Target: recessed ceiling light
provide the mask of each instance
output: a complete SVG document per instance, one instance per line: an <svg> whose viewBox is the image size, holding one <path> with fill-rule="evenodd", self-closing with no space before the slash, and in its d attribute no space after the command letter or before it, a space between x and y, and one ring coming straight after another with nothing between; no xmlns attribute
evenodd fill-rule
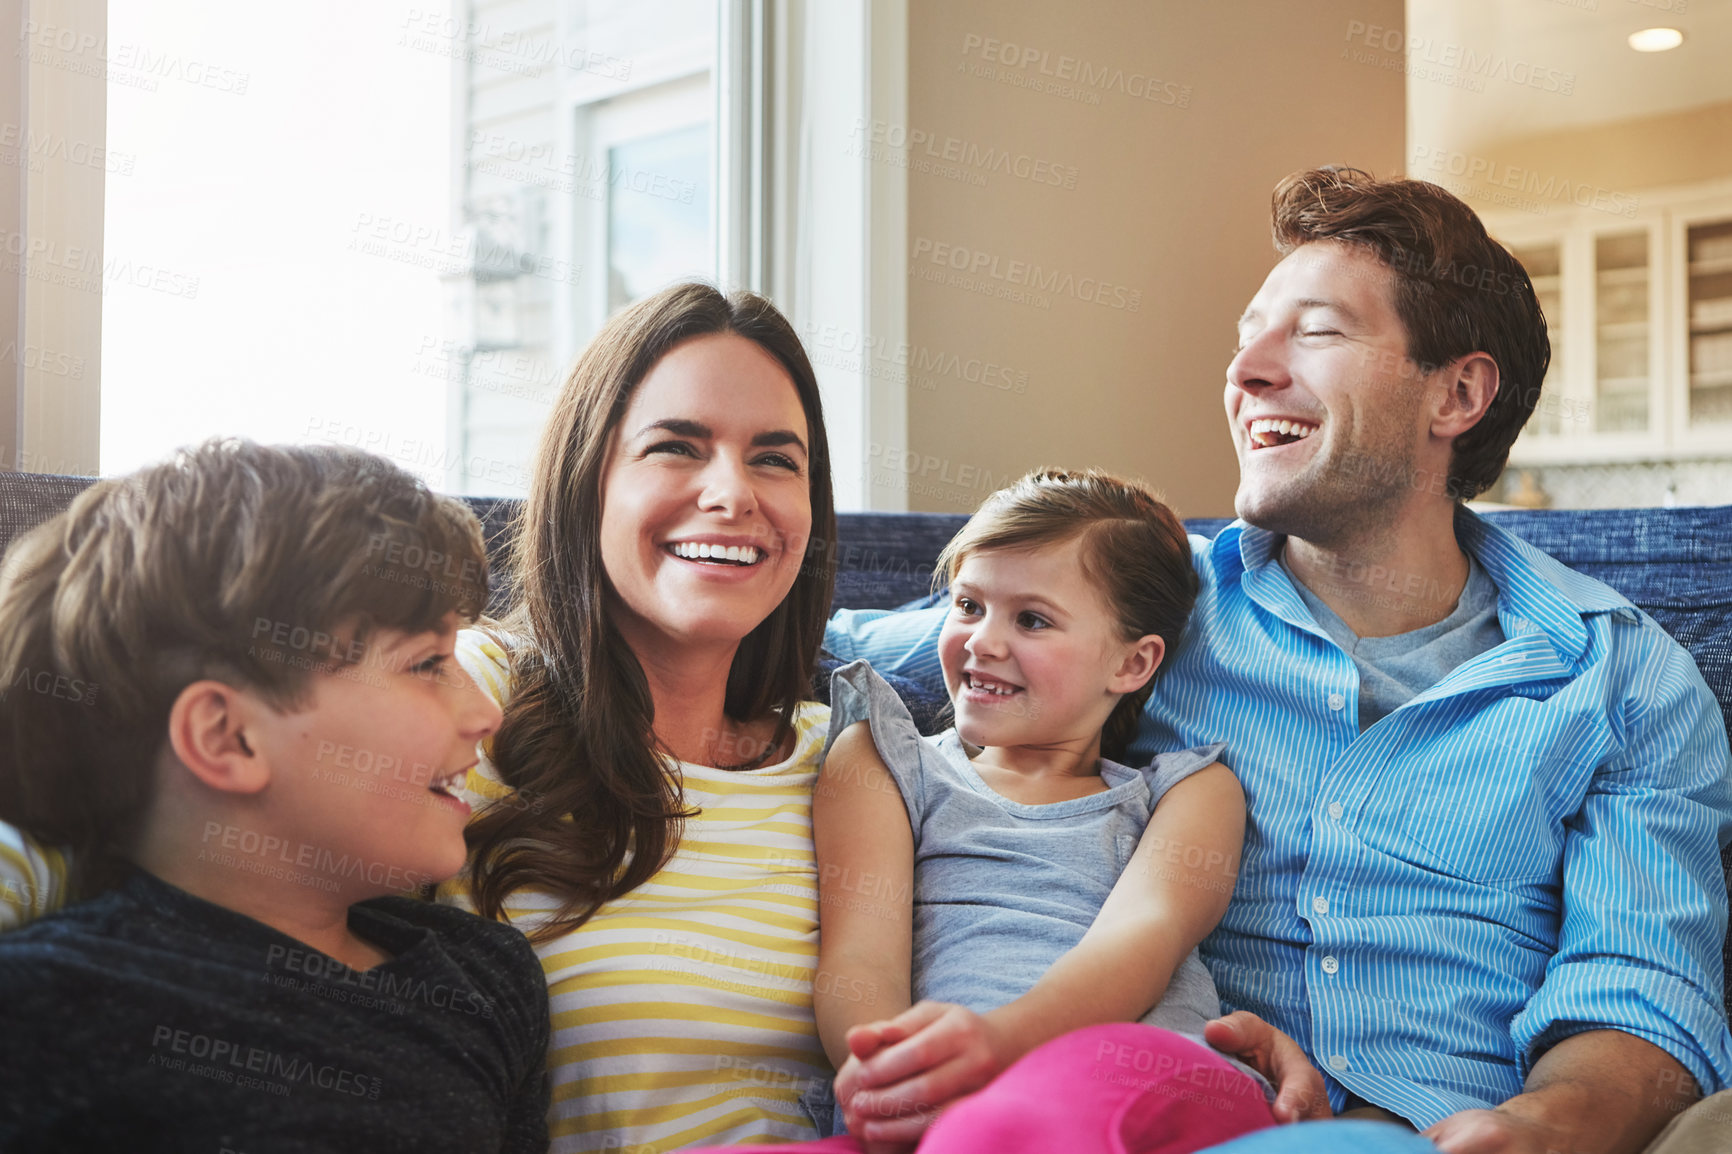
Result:
<svg viewBox="0 0 1732 1154"><path fill-rule="evenodd" d="M1682 32L1672 28L1657 27L1643 30L1631 34L1628 39L1629 46L1636 51L1649 53L1666 51L1678 47L1684 40Z"/></svg>

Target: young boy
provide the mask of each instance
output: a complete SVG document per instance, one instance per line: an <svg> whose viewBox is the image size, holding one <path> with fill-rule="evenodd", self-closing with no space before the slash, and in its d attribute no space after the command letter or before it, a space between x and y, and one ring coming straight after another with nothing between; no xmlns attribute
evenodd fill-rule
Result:
<svg viewBox="0 0 1732 1154"><path fill-rule="evenodd" d="M0 936L0 1150L350 1151L537 1151L545 1149L547 1002L541 966L515 929L407 895L462 869L467 806L454 794L501 715L451 658L456 629L483 609L487 578L479 528L471 512L388 463L356 450L219 441L127 477L96 483L60 515L13 544L0 575L0 821L0 906L21 915L84 899Z"/></svg>

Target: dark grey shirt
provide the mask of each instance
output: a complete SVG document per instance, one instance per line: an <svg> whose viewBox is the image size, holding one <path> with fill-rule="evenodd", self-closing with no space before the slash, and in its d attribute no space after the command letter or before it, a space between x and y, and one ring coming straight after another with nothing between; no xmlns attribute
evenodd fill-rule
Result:
<svg viewBox="0 0 1732 1154"><path fill-rule="evenodd" d="M361 973L253 919L206 902L139 870L115 890L0 937L0 1151L100 1151L262 1154L273 1152L545 1151L548 1092L544 1069L549 1030L545 981L533 949L517 930L449 907L407 898L383 898L352 906L348 922L355 932L395 956Z"/></svg>
<svg viewBox="0 0 1732 1154"><path fill-rule="evenodd" d="M1282 566L1319 626L1350 656L1359 674L1359 725L1361 732L1440 681L1461 664L1502 644L1505 639L1497 616L1498 590L1482 567L1470 555L1468 580L1454 610L1444 619L1421 629L1388 637L1360 638L1336 613L1288 570L1283 557Z"/></svg>

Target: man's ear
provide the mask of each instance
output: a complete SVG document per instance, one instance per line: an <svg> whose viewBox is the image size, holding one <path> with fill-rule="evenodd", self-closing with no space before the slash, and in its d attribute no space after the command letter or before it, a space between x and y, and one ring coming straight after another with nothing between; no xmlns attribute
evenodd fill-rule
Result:
<svg viewBox="0 0 1732 1154"><path fill-rule="evenodd" d="M1123 661L1109 683L1109 689L1112 693L1120 695L1133 692L1142 687L1155 673L1164 658L1165 642L1159 635L1150 634L1138 639L1125 654Z"/></svg>
<svg viewBox="0 0 1732 1154"><path fill-rule="evenodd" d="M168 739L175 756L200 782L212 789L230 793L253 794L263 789L270 781L270 767L248 741L249 722L264 705L256 697L219 681L206 679L187 685L176 698L169 713Z"/></svg>
<svg viewBox="0 0 1732 1154"><path fill-rule="evenodd" d="M1441 371L1443 388L1433 415L1431 433L1438 438L1454 438L1468 431L1482 419L1495 398L1500 384L1500 374L1497 364L1487 353L1475 352L1453 362Z"/></svg>

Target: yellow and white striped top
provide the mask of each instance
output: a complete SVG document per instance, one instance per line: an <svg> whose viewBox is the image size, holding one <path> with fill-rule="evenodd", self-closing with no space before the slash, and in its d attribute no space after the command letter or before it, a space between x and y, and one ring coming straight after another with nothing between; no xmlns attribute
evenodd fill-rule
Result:
<svg viewBox="0 0 1732 1154"><path fill-rule="evenodd" d="M67 864L60 850L41 845L8 823L0 823L0 932L16 928L67 905Z"/></svg>
<svg viewBox="0 0 1732 1154"><path fill-rule="evenodd" d="M754 770L728 771L681 763L686 805L695 808L673 859L645 885L603 906L582 928L536 946L547 978L553 1027L548 1063L553 1085L549 1126L554 1154L601 1150L645 1154L695 1145L813 1139L817 1133L798 1103L803 1091L832 1074L815 1029L812 1002L818 947L818 902L810 801L829 719L827 707L806 702L795 717L796 747L789 760ZM459 636L457 657L482 688L503 704L509 692L507 654L486 634L467 630ZM520 890L507 901L506 918L526 933L559 904L547 893ZM470 801L478 807L510 795L486 760L469 776ZM441 889L441 899L468 906L467 897L455 881Z"/></svg>

